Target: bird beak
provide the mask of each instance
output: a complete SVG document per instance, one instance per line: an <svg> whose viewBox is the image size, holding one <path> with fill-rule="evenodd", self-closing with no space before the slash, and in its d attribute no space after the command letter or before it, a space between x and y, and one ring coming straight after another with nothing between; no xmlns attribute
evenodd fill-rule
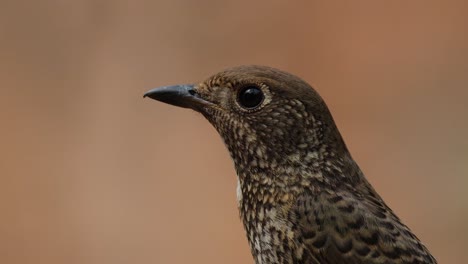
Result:
<svg viewBox="0 0 468 264"><path fill-rule="evenodd" d="M153 89L145 93L143 97L147 97L169 104L185 108L189 108L193 109L197 111L201 110L201 107L213 104L203 99L198 95L194 89L194 85L175 85L173 86L166 86Z"/></svg>

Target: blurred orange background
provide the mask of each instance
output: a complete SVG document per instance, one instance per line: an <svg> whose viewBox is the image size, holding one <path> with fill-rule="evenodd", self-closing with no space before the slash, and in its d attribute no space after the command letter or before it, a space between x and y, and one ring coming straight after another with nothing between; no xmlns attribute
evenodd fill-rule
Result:
<svg viewBox="0 0 468 264"><path fill-rule="evenodd" d="M162 85L197 82L224 68L244 64L272 65L300 76L315 87L327 102L351 152L372 184L405 223L411 227L441 263L468 263L468 192L468 1L369 1L148 1L59 1L38 1L3 1L0 11L0 147L0 263L68 263L253 263L236 207L236 176L228 154L215 130L199 114L142 98L144 91Z"/></svg>

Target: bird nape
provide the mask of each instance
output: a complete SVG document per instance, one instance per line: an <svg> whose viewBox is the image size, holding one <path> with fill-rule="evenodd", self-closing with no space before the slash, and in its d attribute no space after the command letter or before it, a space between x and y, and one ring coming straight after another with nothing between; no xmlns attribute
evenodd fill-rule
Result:
<svg viewBox="0 0 468 264"><path fill-rule="evenodd" d="M255 262L259 264L302 263L307 264L408 263L437 263L428 250L412 232L392 211L370 185L349 152L324 101L314 89L298 77L279 70L263 66L240 66L217 73L203 82L195 85L175 85L150 90L144 96L170 104L191 109L201 113L218 131L225 143L234 162L238 180L238 206Z"/></svg>

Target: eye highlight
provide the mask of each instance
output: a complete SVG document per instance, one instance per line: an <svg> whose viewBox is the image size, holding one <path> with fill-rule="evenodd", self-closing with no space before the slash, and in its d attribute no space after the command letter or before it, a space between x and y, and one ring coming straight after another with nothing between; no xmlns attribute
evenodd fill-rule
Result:
<svg viewBox="0 0 468 264"><path fill-rule="evenodd" d="M264 99L264 95L262 90L259 87L251 85L252 86L247 86L240 90L239 94L238 92L237 100L240 106L244 108L251 109L252 109L258 106L262 103Z"/></svg>

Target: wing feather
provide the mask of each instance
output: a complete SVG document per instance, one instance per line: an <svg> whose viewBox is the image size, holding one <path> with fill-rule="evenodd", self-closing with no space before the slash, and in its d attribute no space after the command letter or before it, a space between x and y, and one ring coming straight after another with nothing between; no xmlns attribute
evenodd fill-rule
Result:
<svg viewBox="0 0 468 264"><path fill-rule="evenodd" d="M368 193L363 193L361 188L359 193L350 191L326 192L318 194L302 194L296 201L292 214L298 224L297 229L298 235L310 255L314 256L320 264L389 263L403 264L416 263L437 263L426 248L412 232L400 220L382 200L371 187L364 186Z"/></svg>

